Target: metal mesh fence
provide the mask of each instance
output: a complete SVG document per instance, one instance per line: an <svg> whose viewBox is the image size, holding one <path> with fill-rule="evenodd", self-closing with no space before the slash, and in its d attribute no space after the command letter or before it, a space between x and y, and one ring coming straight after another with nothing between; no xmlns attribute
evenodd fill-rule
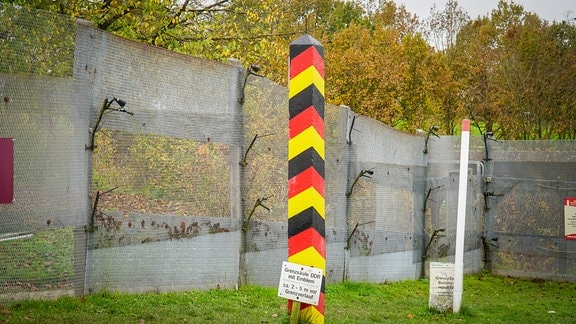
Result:
<svg viewBox="0 0 576 324"><path fill-rule="evenodd" d="M420 213L414 214L414 208L417 204L418 194L423 191L424 172L423 155L418 150L421 146L421 138L401 133L363 116L357 116L350 133L349 144L353 157L348 175L348 188L346 194L349 206L347 243L351 249L351 256L365 256L412 250L416 248L421 239L422 227Z"/></svg>
<svg viewBox="0 0 576 324"><path fill-rule="evenodd" d="M254 74L245 78L243 66L233 60L225 64L193 58L123 39L95 29L86 22L0 3L0 137L14 139L14 202L0 205L0 298L30 298L108 290L139 292L228 287L248 283L274 286L278 279L277 269L287 257L287 186L288 90ZM325 105L325 128L327 281L381 281L422 277L428 261L453 261L455 241L459 167L459 137L431 137L426 147L424 137L400 132L367 117L357 116L347 108ZM464 268L469 272L480 270L483 263L498 273L574 280L573 242L563 240L562 198L574 196L575 145L573 141L501 142L472 137L470 155Z"/></svg>
<svg viewBox="0 0 576 324"><path fill-rule="evenodd" d="M245 101L243 107L245 133L242 148L242 158L238 162L241 167L245 185L242 189L242 197L244 204L244 213L248 215L253 214L249 221L260 221L285 222L287 213L287 168L288 164L287 155L287 146L288 132L287 123L288 113L286 109L288 102L288 97L286 89L273 83L266 79L255 76L249 76L245 88ZM257 203L261 201L261 206Z"/></svg>
<svg viewBox="0 0 576 324"><path fill-rule="evenodd" d="M574 141L553 141L549 142L529 141L519 143L503 141L490 143L489 150L491 161L492 175L486 187L486 212L491 223L490 242L488 255L492 271L506 275L562 280L574 280L576 276L576 265L575 242L564 240L565 222L563 204L564 198L576 196L575 156L573 152L576 147Z"/></svg>
<svg viewBox="0 0 576 324"><path fill-rule="evenodd" d="M219 262L204 255L203 260L192 257L190 241L194 239L202 240L203 236L231 232L238 229L237 221L231 221L230 176L230 151L227 145L155 135L103 130L98 138L98 145L93 158L93 195L99 199L94 205L94 212L89 234L88 290L111 289L136 292L147 291L183 290L191 287L190 269L198 262ZM214 287L219 283L215 282L207 287ZM220 240L216 246L224 244Z"/></svg>
<svg viewBox="0 0 576 324"><path fill-rule="evenodd" d="M0 206L0 299L47 297L64 294L72 294L75 284L83 280L84 273L76 272L75 263L86 252L76 249L74 227L85 224L88 201L88 175L87 158L83 150L88 120L88 111L80 108L89 102L89 89L81 82L72 80L75 23L72 19L26 8L0 4L0 128L0 137L14 139L14 201Z"/></svg>
<svg viewBox="0 0 576 324"><path fill-rule="evenodd" d="M119 131L102 130L97 138L98 148L93 157L93 190L100 192L98 209L118 212L124 216L132 213L169 214L185 216L230 217L231 213L230 184L230 166L229 146L216 143L205 143L171 137L145 134L136 134ZM96 215L101 219L102 215Z"/></svg>
<svg viewBox="0 0 576 324"><path fill-rule="evenodd" d="M427 174L427 187L423 198L425 230L423 259L429 261L453 262L455 253L456 233L457 224L456 219L458 206L459 160L459 139L452 137L443 137L430 142L428 166L426 170ZM482 199L482 188L484 172L484 166L482 162L471 157L469 164L468 187L467 191L464 257L464 269L468 272L474 272L481 268L481 260L480 251L482 247L482 238L484 226ZM474 157L480 138L474 137L470 139L471 156Z"/></svg>
<svg viewBox="0 0 576 324"><path fill-rule="evenodd" d="M240 240L240 197L239 154L243 138L243 115L239 100L242 69L234 64L222 64L181 55L146 45L131 42L94 29L89 25L79 23L77 39L80 43L75 52L75 77L89 80L94 86L90 129L95 138L95 146L92 151L92 214L88 228L85 291L112 290L140 292L184 290L194 288L234 287L238 279Z"/></svg>

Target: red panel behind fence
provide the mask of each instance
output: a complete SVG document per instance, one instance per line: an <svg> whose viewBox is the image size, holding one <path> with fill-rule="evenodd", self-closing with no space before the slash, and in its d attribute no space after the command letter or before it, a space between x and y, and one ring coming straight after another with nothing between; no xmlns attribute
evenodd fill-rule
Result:
<svg viewBox="0 0 576 324"><path fill-rule="evenodd" d="M0 204L13 203L14 183L14 140L11 138L0 138Z"/></svg>

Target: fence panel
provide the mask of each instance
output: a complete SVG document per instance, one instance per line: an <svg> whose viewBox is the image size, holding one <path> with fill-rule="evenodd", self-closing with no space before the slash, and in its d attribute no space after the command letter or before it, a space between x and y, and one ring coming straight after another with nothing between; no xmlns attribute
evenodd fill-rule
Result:
<svg viewBox="0 0 576 324"><path fill-rule="evenodd" d="M287 258L287 186L288 90L254 74L245 79L245 69L237 60L221 63L195 58L123 39L92 27L84 21L0 3L0 137L14 139L14 202L0 205L0 299L48 297L106 290L141 292L234 287L239 284L277 285L279 265ZM377 282L425 277L429 261L453 261L457 210L459 137L430 137L427 145L423 136L401 132L364 116L356 116L348 107L325 106L327 283L345 280ZM563 240L563 198L576 196L575 141L486 142L484 137L472 137L470 149L465 256L467 272L479 271L483 265L501 274L575 280L575 242Z"/></svg>

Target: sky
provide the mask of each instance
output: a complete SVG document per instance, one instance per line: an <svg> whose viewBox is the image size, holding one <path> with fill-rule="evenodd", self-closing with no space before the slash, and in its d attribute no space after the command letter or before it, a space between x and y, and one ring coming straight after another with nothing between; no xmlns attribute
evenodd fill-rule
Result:
<svg viewBox="0 0 576 324"><path fill-rule="evenodd" d="M515 0L514 3L522 5L526 11L532 12L536 13L539 17L550 22L555 21L559 21L576 18L576 0ZM421 18L428 18L431 8L435 3L437 10L442 11L445 7L447 0L393 0L398 4L404 4L409 11L417 15ZM497 7L498 0L458 0L458 4L467 12L471 19L488 14Z"/></svg>

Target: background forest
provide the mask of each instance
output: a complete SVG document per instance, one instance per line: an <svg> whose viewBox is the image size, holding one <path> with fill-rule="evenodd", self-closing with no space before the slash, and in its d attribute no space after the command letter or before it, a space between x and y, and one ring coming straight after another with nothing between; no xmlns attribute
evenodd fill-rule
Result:
<svg viewBox="0 0 576 324"><path fill-rule="evenodd" d="M514 2L501 0L489 15L472 18L455 1L449 0L445 8L431 8L431 16L424 20L391 1L278 0L16 0L6 2L64 14L92 21L97 27L127 38L195 56L222 61L232 57L241 60L245 66L257 63L266 77L283 85L287 84L287 59L290 42L307 32L322 43L325 49L326 77L326 101L349 106L354 112L374 118L399 129L412 132L438 124L441 134L455 134L461 118L471 118L480 133L491 131L500 139L576 139L576 20L547 22Z"/></svg>

